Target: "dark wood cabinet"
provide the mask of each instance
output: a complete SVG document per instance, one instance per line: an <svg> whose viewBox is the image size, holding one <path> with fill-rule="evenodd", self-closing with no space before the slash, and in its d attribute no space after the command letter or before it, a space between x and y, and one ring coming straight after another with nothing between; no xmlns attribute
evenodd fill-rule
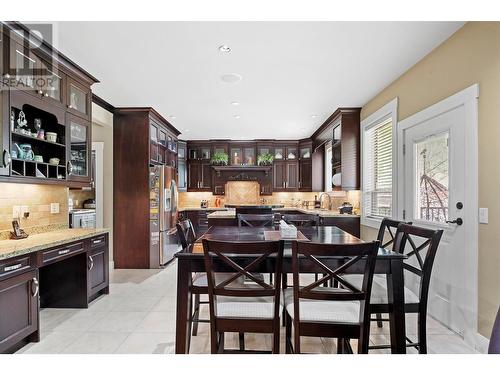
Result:
<svg viewBox="0 0 500 375"><path fill-rule="evenodd" d="M320 225L327 226L336 226L341 229L347 232L356 237L360 237L360 216L353 216L345 215L340 217L320 217Z"/></svg>
<svg viewBox="0 0 500 375"><path fill-rule="evenodd" d="M91 178L91 122L85 119L68 113L66 115L66 161L67 179L70 181L75 181L87 184L90 184Z"/></svg>
<svg viewBox="0 0 500 375"><path fill-rule="evenodd" d="M90 185L91 167L88 159L91 152L90 124L91 114L91 86L98 80L45 42L37 39L36 35L30 34L26 26L16 22L3 22L2 27L1 50L2 76L8 87L2 89L0 104L1 108L0 112L2 123L0 130L0 143L2 156L0 160L0 177L1 181L42 184L58 184L78 188ZM75 143L69 140L73 134L67 122L77 118L84 121L87 128L87 139L81 142L86 149L80 149L84 163L75 162L72 174L68 168L71 154L70 148L76 149ZM15 157L17 152L17 144L30 144L36 155L43 156L43 161ZM45 133L45 138L36 136L35 120L41 120L41 128ZM17 125L21 110L26 115L27 126L22 128ZM58 139L54 142L49 140L46 133L56 133ZM49 164L51 158L59 158L59 165ZM27 35L36 40L34 43L27 43Z"/></svg>
<svg viewBox="0 0 500 375"><path fill-rule="evenodd" d="M38 334L34 335L39 330L39 318L38 295L39 288L38 273L36 269L15 276L0 282L0 307L1 311L0 328L0 353L6 352L17 343L27 338L30 341L39 341Z"/></svg>
<svg viewBox="0 0 500 375"><path fill-rule="evenodd" d="M90 299L95 298L100 291L109 287L109 264L107 242L102 238L91 239L91 248L88 255L88 294ZM98 246L94 243L98 242Z"/></svg>
<svg viewBox="0 0 500 375"><path fill-rule="evenodd" d="M332 175L341 174L341 184L336 186L331 186L335 190L360 190L360 114L361 108L338 108L321 126L312 136L314 146L318 147L330 141L332 142L332 162L331 171Z"/></svg>
<svg viewBox="0 0 500 375"><path fill-rule="evenodd" d="M203 210L185 210L179 212L179 220L183 220L190 219L193 225L196 237L197 238L201 237L209 228L208 214L209 214L215 211L209 210L201 209Z"/></svg>
<svg viewBox="0 0 500 375"><path fill-rule="evenodd" d="M188 178L187 191L212 191L212 167L210 163L206 162L202 162L194 160L188 160Z"/></svg>
<svg viewBox="0 0 500 375"><path fill-rule="evenodd" d="M297 191L299 186L299 165L298 161L279 161L274 163L274 176L273 183L274 191Z"/></svg>
<svg viewBox="0 0 500 375"><path fill-rule="evenodd" d="M178 188L179 192L183 192L187 191L188 175L187 164L186 160L187 152L187 147L186 142L182 141L178 141Z"/></svg>
<svg viewBox="0 0 500 375"><path fill-rule="evenodd" d="M299 163L299 191L312 191L312 160L301 160Z"/></svg>
<svg viewBox="0 0 500 375"><path fill-rule="evenodd" d="M114 113L113 130L114 154L113 189L114 193L113 216L118 219L114 221L113 243L114 247L114 260L116 268L159 268L159 253L157 248L150 245L157 239L150 235L151 231L150 222L150 166L159 162L152 162L151 145L158 145L159 134L152 138L150 132L151 125L164 129L177 143L177 136L181 133L152 108L145 107L133 108L116 108ZM173 178L177 180L177 173L174 168L169 170Z"/></svg>

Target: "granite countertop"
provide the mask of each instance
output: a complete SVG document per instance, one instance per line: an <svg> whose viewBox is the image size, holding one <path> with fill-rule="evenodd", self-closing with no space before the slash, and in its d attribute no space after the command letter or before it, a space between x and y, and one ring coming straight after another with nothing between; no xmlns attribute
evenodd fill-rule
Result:
<svg viewBox="0 0 500 375"><path fill-rule="evenodd" d="M341 214L336 210L307 209L294 207L283 207L285 208L273 209L274 212L287 211L298 211L305 214L317 214L321 217L333 217L346 218L359 217L359 215L349 214ZM211 213L206 217L211 218L236 218L236 213L234 209L233 210L219 211Z"/></svg>
<svg viewBox="0 0 500 375"><path fill-rule="evenodd" d="M184 211L223 211L227 210L227 208L221 207L212 207L202 208L199 206L188 206L184 207L179 207L178 210L179 212Z"/></svg>
<svg viewBox="0 0 500 375"><path fill-rule="evenodd" d="M88 238L105 233L109 233L110 229L102 228L97 229L91 228L77 228L73 229L66 229L53 231L40 234L31 234L28 238L19 240L0 240L0 260L5 259L38 251L76 241Z"/></svg>

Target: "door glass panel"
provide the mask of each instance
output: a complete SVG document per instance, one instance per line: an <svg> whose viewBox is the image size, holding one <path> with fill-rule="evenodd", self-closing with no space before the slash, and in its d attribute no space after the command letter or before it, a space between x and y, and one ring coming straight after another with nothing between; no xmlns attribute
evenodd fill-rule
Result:
<svg viewBox="0 0 500 375"><path fill-rule="evenodd" d="M297 158L297 148L295 147L288 147L287 150L287 154L286 158L289 160L293 160Z"/></svg>
<svg viewBox="0 0 500 375"><path fill-rule="evenodd" d="M70 134L71 140L70 159L73 167L71 174L78 176L88 176L87 168L88 164L87 145L87 127L71 121L70 126Z"/></svg>
<svg viewBox="0 0 500 375"><path fill-rule="evenodd" d="M41 78L40 82L42 83L43 87L40 87L43 91L45 95L54 99L61 102L61 92L62 78L55 69L52 69L46 62L42 60L41 62L42 68L40 72ZM37 83L38 86L38 80Z"/></svg>
<svg viewBox="0 0 500 375"><path fill-rule="evenodd" d="M300 149L300 158L303 159L307 159L311 157L311 149L309 147L305 147Z"/></svg>
<svg viewBox="0 0 500 375"><path fill-rule="evenodd" d="M36 64L36 60L26 54L24 54L21 48L15 48L14 54L14 66L16 77L16 81L19 83L18 88L34 88L34 71Z"/></svg>
<svg viewBox="0 0 500 375"><path fill-rule="evenodd" d="M210 149L209 147L205 147L201 149L202 157L204 159L209 160L211 158L211 154Z"/></svg>
<svg viewBox="0 0 500 375"><path fill-rule="evenodd" d="M278 147L280 148L275 148L275 155L274 159L281 160L285 159L284 158L284 148Z"/></svg>
<svg viewBox="0 0 500 375"><path fill-rule="evenodd" d="M69 94L70 108L74 109L82 113L87 114L87 93L79 88L72 84L70 84Z"/></svg>
<svg viewBox="0 0 500 375"><path fill-rule="evenodd" d="M270 154L271 151L270 148L269 148L263 147L265 148L259 148L259 155L263 155Z"/></svg>
<svg viewBox="0 0 500 375"><path fill-rule="evenodd" d="M156 126L152 125L150 125L150 140L156 142L158 141L158 130Z"/></svg>
<svg viewBox="0 0 500 375"><path fill-rule="evenodd" d="M415 201L416 206L415 215L415 219L444 223L448 218L449 190L449 149L448 145L449 137L449 133L445 132L425 139L415 143L414 152L415 152L416 168Z"/></svg>

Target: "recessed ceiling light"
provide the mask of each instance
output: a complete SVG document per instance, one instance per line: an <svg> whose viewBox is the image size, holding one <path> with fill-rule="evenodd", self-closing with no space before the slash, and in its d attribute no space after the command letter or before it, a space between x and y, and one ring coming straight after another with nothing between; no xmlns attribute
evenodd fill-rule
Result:
<svg viewBox="0 0 500 375"><path fill-rule="evenodd" d="M316 118L319 116L315 114L312 114L311 116L312 118Z"/></svg>
<svg viewBox="0 0 500 375"><path fill-rule="evenodd" d="M224 44L218 47L219 51L223 53L227 53L231 52L231 48L228 45Z"/></svg>
<svg viewBox="0 0 500 375"><path fill-rule="evenodd" d="M230 74L225 74L221 76L221 80L226 83L236 83L242 80L242 76L236 73L228 73Z"/></svg>
<svg viewBox="0 0 500 375"><path fill-rule="evenodd" d="M169 118L174 119L177 117L173 115L170 115Z"/></svg>
<svg viewBox="0 0 500 375"><path fill-rule="evenodd" d="M238 106L240 103L236 101L234 101L230 103L234 106Z"/></svg>
<svg viewBox="0 0 500 375"><path fill-rule="evenodd" d="M184 132L189 132L191 130L189 129L184 129Z"/></svg>
<svg viewBox="0 0 500 375"><path fill-rule="evenodd" d="M234 118L238 119L242 116L239 115L234 115Z"/></svg>

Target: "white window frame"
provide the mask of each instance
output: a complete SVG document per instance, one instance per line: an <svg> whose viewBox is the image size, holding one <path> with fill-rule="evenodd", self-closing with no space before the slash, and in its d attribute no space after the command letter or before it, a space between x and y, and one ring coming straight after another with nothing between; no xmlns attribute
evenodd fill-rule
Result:
<svg viewBox="0 0 500 375"><path fill-rule="evenodd" d="M324 190L325 188L325 192L332 192L332 162L331 158L328 158L328 150L330 150L331 157L333 151L332 146L332 142L330 141L325 144L325 163L324 161L325 167L324 173L325 175L325 185Z"/></svg>
<svg viewBox="0 0 500 375"><path fill-rule="evenodd" d="M361 225L368 226L374 228L379 228L382 219L375 218L366 216L366 209L363 203L363 193L365 173L365 168L364 161L365 157L364 152L365 146L365 132L371 128L390 118L392 121L392 205L391 210L392 218L395 218L398 212L397 185L398 178L397 173L397 154L397 116L398 98L396 97L362 121L360 125L361 141Z"/></svg>

